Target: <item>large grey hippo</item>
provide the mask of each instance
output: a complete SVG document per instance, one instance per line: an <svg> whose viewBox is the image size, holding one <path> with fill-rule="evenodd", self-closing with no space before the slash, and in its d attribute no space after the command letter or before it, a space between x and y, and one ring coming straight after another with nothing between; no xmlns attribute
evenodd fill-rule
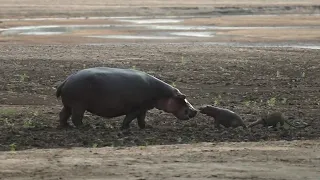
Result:
<svg viewBox="0 0 320 180"><path fill-rule="evenodd" d="M56 95L58 99L61 96L63 107L59 115L60 121L60 127L68 127L67 121L70 116L74 125L78 127L83 125L82 121L85 111L102 117L109 118L125 115L121 129L128 129L132 120L137 119L138 125L141 129L145 128L145 120L146 112L151 109L156 108L172 114L177 118L181 120L187 120L194 117L198 112L187 100L185 95L181 93L178 89L173 87L161 80L144 72L136 70L104 67L96 67L81 70L71 75L57 87Z"/></svg>

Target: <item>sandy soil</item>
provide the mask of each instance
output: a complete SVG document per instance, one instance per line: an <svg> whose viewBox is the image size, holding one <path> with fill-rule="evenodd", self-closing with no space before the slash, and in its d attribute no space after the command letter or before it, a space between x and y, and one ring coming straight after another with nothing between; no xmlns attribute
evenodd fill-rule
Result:
<svg viewBox="0 0 320 180"><path fill-rule="evenodd" d="M319 50L291 48L275 48L222 46L185 39L181 42L175 41L115 40L87 39L79 36L88 33L116 34L120 31L79 31L74 34L55 36L24 36L0 37L0 179L205 179L319 179L320 154L319 150L320 124L319 118L320 90L320 55ZM218 130L213 127L213 119L200 114L194 119L187 121L179 121L169 114L154 110L148 112L146 121L151 127L141 131L134 120L129 131L120 131L119 127L123 117L105 119L87 113L84 120L85 128L64 130L57 129L59 112L61 108L61 100L54 98L55 86L70 74L78 70L95 66L103 66L133 68L145 71L177 87L188 96L189 101L194 105L213 104L230 109L238 113L247 124L260 118L264 112L281 111L289 121L303 121L312 125L304 129L295 129L286 125L284 130L265 128L258 126L249 130L237 129L226 129ZM131 1L135 7L125 7L115 8L115 1L94 1L60 1L24 1L18 5L12 1L0 0L0 18L36 17L62 17L102 15L122 16L129 15L223 14L261 14L317 13L319 6L318 1L203 1L196 1L197 9L194 1L184 1L173 4L169 1ZM238 30L218 31L229 36L213 42L265 41L300 42L319 42L319 33L313 29L293 30L286 31L248 30ZM274 25L319 25L318 16L298 15L294 16L282 15L273 21L272 17L264 16L245 17L241 22L238 17L224 16L207 19L192 19L187 24L211 24L243 26ZM0 25L0 29L20 25L60 24L116 23L112 20L4 21ZM128 1L117 1L119 6L127 5ZM85 45L85 43L106 43L101 45ZM212 7L205 8L209 2ZM130 34L136 31L126 31Z"/></svg>
<svg viewBox="0 0 320 180"><path fill-rule="evenodd" d="M319 171L320 160L319 149L320 141L278 141L280 142L238 143L205 143L186 145L162 146L144 146L128 148L92 148L84 149L80 148L64 149L36 150L31 150L20 152L0 152L0 174L3 179L63 179L73 180L84 179L92 180L105 179L167 179L258 179L256 180L269 179L297 180L304 179L308 180L315 179L319 179Z"/></svg>

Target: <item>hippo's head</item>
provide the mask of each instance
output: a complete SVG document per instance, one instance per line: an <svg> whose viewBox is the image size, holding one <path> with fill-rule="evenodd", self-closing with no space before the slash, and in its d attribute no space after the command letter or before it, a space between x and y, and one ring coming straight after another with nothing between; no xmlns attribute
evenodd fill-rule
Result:
<svg viewBox="0 0 320 180"><path fill-rule="evenodd" d="M198 108L200 113L205 114L209 114L213 112L214 109L215 111L215 107L211 105L203 105L199 107Z"/></svg>
<svg viewBox="0 0 320 180"><path fill-rule="evenodd" d="M197 110L190 104L186 98L186 95L182 94L178 89L175 89L172 97L161 99L157 102L156 108L164 111L168 113L172 113L175 117L181 120L187 120L196 116L197 112Z"/></svg>
<svg viewBox="0 0 320 180"><path fill-rule="evenodd" d="M204 114L212 117L216 117L219 113L221 110L221 109L215 106L209 105L203 105L197 108L201 114Z"/></svg>

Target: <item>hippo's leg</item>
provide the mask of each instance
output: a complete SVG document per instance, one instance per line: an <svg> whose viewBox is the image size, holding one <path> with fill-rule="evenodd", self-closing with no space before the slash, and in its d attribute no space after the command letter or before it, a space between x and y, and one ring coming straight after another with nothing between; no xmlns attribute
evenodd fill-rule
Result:
<svg viewBox="0 0 320 180"><path fill-rule="evenodd" d="M241 124L235 120L233 120L232 122L231 120L231 125L229 125L233 128L236 128Z"/></svg>
<svg viewBox="0 0 320 180"><path fill-rule="evenodd" d="M279 122L281 127L285 126L284 125L284 121L281 121Z"/></svg>
<svg viewBox="0 0 320 180"><path fill-rule="evenodd" d="M214 127L220 130L221 128L219 121L215 120L213 124L214 124Z"/></svg>
<svg viewBox="0 0 320 180"><path fill-rule="evenodd" d="M277 128L278 122L274 123L273 122L272 126L274 129Z"/></svg>
<svg viewBox="0 0 320 180"><path fill-rule="evenodd" d="M132 112L126 115L124 119L122 124L121 129L126 129L130 128L130 123L141 114L141 111L135 111L133 112Z"/></svg>
<svg viewBox="0 0 320 180"><path fill-rule="evenodd" d="M139 129L144 129L146 126L145 118L146 116L146 111L142 112L137 116L138 126L141 128Z"/></svg>
<svg viewBox="0 0 320 180"><path fill-rule="evenodd" d="M68 107L64 106L60 112L59 115L59 120L60 122L59 127L64 128L64 127L68 127L70 125L67 122L68 118L69 119L71 115L71 109Z"/></svg>
<svg viewBox="0 0 320 180"><path fill-rule="evenodd" d="M243 123L241 123L241 125L243 128L244 129L248 129L247 125Z"/></svg>
<svg viewBox="0 0 320 180"><path fill-rule="evenodd" d="M83 124L82 120L85 112L85 108L84 108L80 106L76 107L73 107L72 110L72 117L71 117L73 124L77 127L79 127L83 125Z"/></svg>

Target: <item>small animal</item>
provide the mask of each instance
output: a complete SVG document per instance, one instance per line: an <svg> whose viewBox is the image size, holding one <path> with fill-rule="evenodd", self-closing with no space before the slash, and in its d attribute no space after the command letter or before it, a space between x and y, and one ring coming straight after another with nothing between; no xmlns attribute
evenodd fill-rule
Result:
<svg viewBox="0 0 320 180"><path fill-rule="evenodd" d="M261 124L265 127L272 126L274 128L276 128L277 124L280 123L280 125L282 128L285 122L289 125L296 128L303 128L309 126L307 123L305 126L299 127L292 124L284 118L283 114L280 112L273 112L273 113L266 115L262 116L262 118L261 119L254 122L248 125L248 127L252 127L255 126L259 124Z"/></svg>
<svg viewBox="0 0 320 180"><path fill-rule="evenodd" d="M56 94L57 99L61 96L63 107L59 115L60 127L66 127L70 125L67 122L70 116L74 125L78 127L83 125L82 121L85 111L106 118L111 118L126 115L122 123L121 129L128 129L131 122L137 117L138 125L141 129L145 128L145 119L147 111L151 109L156 108L172 114L177 118L181 120L188 120L194 117L198 111L187 101L186 96L177 89L159 79L144 72L136 70L104 67L96 67L81 70L69 76L57 87Z"/></svg>
<svg viewBox="0 0 320 180"><path fill-rule="evenodd" d="M210 105L204 105L198 108L200 113L201 113L214 118L214 126L219 129L220 129L220 124L227 128L231 127L234 128L241 126L246 129L247 129L247 127L240 116L234 112L228 109L221 108Z"/></svg>

